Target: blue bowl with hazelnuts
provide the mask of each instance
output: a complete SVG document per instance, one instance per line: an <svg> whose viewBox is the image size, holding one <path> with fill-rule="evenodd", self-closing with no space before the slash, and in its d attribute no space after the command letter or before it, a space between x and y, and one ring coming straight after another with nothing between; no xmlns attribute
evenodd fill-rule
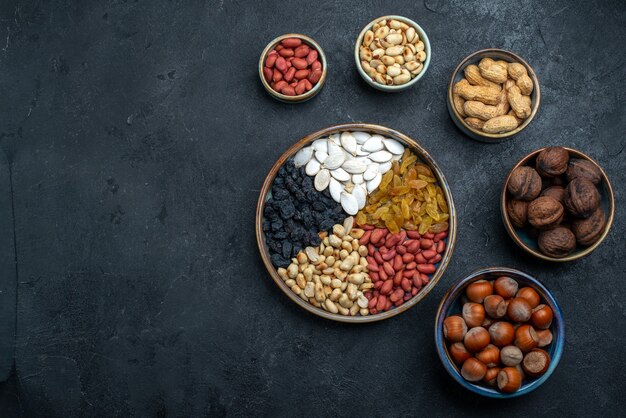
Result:
<svg viewBox="0 0 626 418"><path fill-rule="evenodd" d="M477 271L457 282L444 296L438 309L435 326L435 342L439 356L445 369L460 385L477 394L493 398L511 398L529 393L544 383L556 368L561 358L564 344L564 323L561 310L553 296L543 284L526 273L506 267L489 267Z"/></svg>

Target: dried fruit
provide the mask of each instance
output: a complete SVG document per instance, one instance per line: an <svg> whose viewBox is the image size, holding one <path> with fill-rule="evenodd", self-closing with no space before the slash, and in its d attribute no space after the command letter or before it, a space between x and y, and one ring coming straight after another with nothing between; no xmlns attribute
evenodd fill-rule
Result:
<svg viewBox="0 0 626 418"><path fill-rule="evenodd" d="M330 230L334 224L344 221L345 215L340 205L333 200L328 190L321 192L316 191L313 184L313 179L306 174L304 167L296 168L292 161L288 161L279 169L271 189L271 194L265 205L263 213L264 217L262 225L272 264L277 267L284 267L289 265L291 258L296 256L298 252L311 245L316 246L322 241L317 233Z"/></svg>
<svg viewBox="0 0 626 418"><path fill-rule="evenodd" d="M575 216L581 218L587 218L598 208L600 201L600 196L598 191L594 184L586 178L578 177L571 181L566 188L565 206L570 213Z"/></svg>
<svg viewBox="0 0 626 418"><path fill-rule="evenodd" d="M539 174L546 177L550 177L557 176L564 173L567 170L569 158L569 153L564 147L548 147L539 153L536 160L536 169Z"/></svg>
<svg viewBox="0 0 626 418"><path fill-rule="evenodd" d="M448 229L449 210L442 190L437 184L437 180L428 166L418 161L418 157L406 149L399 162L394 160L391 165L391 169L381 176L379 188L370 194L368 204L358 213L357 222L361 225L368 224L389 229L393 233L397 232L402 228L409 230L418 230L421 234L429 231L438 233Z"/></svg>
<svg viewBox="0 0 626 418"><path fill-rule="evenodd" d="M589 246L596 242L602 234L606 226L606 219L603 211L601 207L598 207L590 217L586 219L577 220L572 223L572 229L577 241L580 245Z"/></svg>
<svg viewBox="0 0 626 418"><path fill-rule="evenodd" d="M538 239L538 245L541 251L545 254L552 257L559 258L565 257L575 249L576 245L576 238L571 230L563 226L559 226L541 232Z"/></svg>
<svg viewBox="0 0 626 418"><path fill-rule="evenodd" d="M562 221L564 213L564 209L561 203L549 196L542 196L532 201L528 206L528 210L527 214L529 223L536 228L545 228L556 225Z"/></svg>
<svg viewBox="0 0 626 418"><path fill-rule="evenodd" d="M536 198L540 193L542 184L541 179L536 170L531 167L526 166L522 166L515 169L511 175L507 187L510 194L516 199L530 201Z"/></svg>

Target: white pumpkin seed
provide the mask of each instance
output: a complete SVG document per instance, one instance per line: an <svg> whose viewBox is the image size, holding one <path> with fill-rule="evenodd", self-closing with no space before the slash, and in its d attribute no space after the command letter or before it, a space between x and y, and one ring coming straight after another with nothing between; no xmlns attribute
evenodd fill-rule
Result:
<svg viewBox="0 0 626 418"><path fill-rule="evenodd" d="M360 174L366 171L367 167L368 166L364 163L355 159L356 160L349 160L344 162L342 166L342 168L346 171L351 174Z"/></svg>
<svg viewBox="0 0 626 418"><path fill-rule="evenodd" d="M330 174L329 170L325 169L321 169L316 175L314 181L314 185L316 189L316 190L321 191L325 190L328 186L330 181Z"/></svg>
<svg viewBox="0 0 626 418"><path fill-rule="evenodd" d="M328 151L328 145L327 147L328 139L326 138L319 138L313 142L312 147L315 151L322 151L327 153Z"/></svg>
<svg viewBox="0 0 626 418"><path fill-rule="evenodd" d="M355 184L361 184L364 182L364 178L362 174L353 174L352 177L352 182Z"/></svg>
<svg viewBox="0 0 626 418"><path fill-rule="evenodd" d="M391 160L392 156L391 152L386 151L382 150L384 151L380 151L370 154L369 158L373 161L381 163L387 162Z"/></svg>
<svg viewBox="0 0 626 418"><path fill-rule="evenodd" d="M377 173L374 178L367 182L367 189L369 193L371 193L375 190L377 189L380 184L382 179L382 175L381 173Z"/></svg>
<svg viewBox="0 0 626 418"><path fill-rule="evenodd" d="M391 161L398 161L400 160L402 156L399 154L394 154L391 159Z"/></svg>
<svg viewBox="0 0 626 418"><path fill-rule="evenodd" d="M358 202L355 196L345 191L344 190L341 194L340 200L342 207L347 214L352 215L357 215L359 208Z"/></svg>
<svg viewBox="0 0 626 418"><path fill-rule="evenodd" d="M362 149L369 152L374 152L382 150L384 147L382 140L383 138L379 135L374 135L363 144Z"/></svg>
<svg viewBox="0 0 626 418"><path fill-rule="evenodd" d="M352 216L348 216L343 222L344 232L346 235L350 234L354 224L354 219Z"/></svg>
<svg viewBox="0 0 626 418"><path fill-rule="evenodd" d="M366 203L367 197L367 192L366 188L361 185L355 185L354 190L353 188L352 194L355 198L358 204L358 210L363 209Z"/></svg>
<svg viewBox="0 0 626 418"><path fill-rule="evenodd" d="M328 154L324 151L316 151L315 154L315 158L321 163L323 163L328 156Z"/></svg>
<svg viewBox="0 0 626 418"><path fill-rule="evenodd" d="M325 159L323 164L325 169L326 168L330 170L333 170L338 168L341 167L345 160L345 155L342 151L341 154L331 154Z"/></svg>
<svg viewBox="0 0 626 418"><path fill-rule="evenodd" d="M353 155L356 155L356 147L357 145L356 140L350 132L346 131L341 134L341 144L344 149L348 152Z"/></svg>
<svg viewBox="0 0 626 418"><path fill-rule="evenodd" d="M306 147L298 151L294 157L293 161L295 166L300 167L306 165L310 160L313 154L313 148L311 147Z"/></svg>
<svg viewBox="0 0 626 418"><path fill-rule="evenodd" d="M328 142L328 154L332 156L333 155L341 155L345 153L341 147L341 146L330 140Z"/></svg>
<svg viewBox="0 0 626 418"><path fill-rule="evenodd" d="M378 164L374 165L375 164L372 164L368 166L367 170L363 173L363 177L365 181L369 181L373 179L378 173Z"/></svg>
<svg viewBox="0 0 626 418"><path fill-rule="evenodd" d="M383 174L390 170L392 166L391 162L387 162L379 164L378 171L382 174Z"/></svg>
<svg viewBox="0 0 626 418"><path fill-rule="evenodd" d="M404 146L399 142L393 139L389 138L384 138L382 141L386 149L393 154L402 154L404 151Z"/></svg>
<svg viewBox="0 0 626 418"><path fill-rule="evenodd" d="M364 150L363 150L361 145L357 145L356 156L365 156L369 155L369 152Z"/></svg>
<svg viewBox="0 0 626 418"><path fill-rule="evenodd" d="M340 201L340 196L344 189L343 185L338 181L335 179L331 177L329 183L329 191L333 200L335 200L338 204Z"/></svg>
<svg viewBox="0 0 626 418"><path fill-rule="evenodd" d="M355 137L357 144L362 145L372 136L369 133L365 132L356 131L351 134Z"/></svg>
<svg viewBox="0 0 626 418"><path fill-rule="evenodd" d="M350 174L342 168L338 168L336 169L331 171L331 173L332 177L333 177L339 181L344 182L349 181L350 179Z"/></svg>
<svg viewBox="0 0 626 418"><path fill-rule="evenodd" d="M333 134L329 135L329 140L333 142L338 145L340 145L340 134L336 133L337 134Z"/></svg>
<svg viewBox="0 0 626 418"><path fill-rule="evenodd" d="M305 171L307 175L312 176L316 175L320 170L321 166L320 162L315 159L311 159L307 164L305 168Z"/></svg>
<svg viewBox="0 0 626 418"><path fill-rule="evenodd" d="M373 163L372 160L367 157L363 157L358 157L354 158L355 160L360 162L368 166Z"/></svg>

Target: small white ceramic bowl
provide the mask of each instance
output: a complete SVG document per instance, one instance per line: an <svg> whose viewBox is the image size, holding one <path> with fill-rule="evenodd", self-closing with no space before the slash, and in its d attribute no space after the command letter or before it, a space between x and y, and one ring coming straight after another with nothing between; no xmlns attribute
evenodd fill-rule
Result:
<svg viewBox="0 0 626 418"><path fill-rule="evenodd" d="M360 33L356 41L354 51L354 56L357 69L362 78L372 87L381 91L390 92L398 92L406 90L416 84L424 75L428 69L432 53L428 37L423 29L415 22L405 17L394 15L389 15L376 18L367 24ZM426 59L423 64L423 70L415 77L405 84L401 85L383 85L371 79L361 66L361 60L359 56L359 49L363 41L364 36L367 31L371 29L374 24L383 19L391 19L401 21L414 28L419 36L420 40L424 42L424 50L426 54Z"/></svg>

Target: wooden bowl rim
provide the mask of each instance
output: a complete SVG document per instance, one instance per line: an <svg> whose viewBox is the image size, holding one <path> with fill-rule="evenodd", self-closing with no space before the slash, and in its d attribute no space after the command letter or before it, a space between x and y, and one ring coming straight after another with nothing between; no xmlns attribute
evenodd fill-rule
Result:
<svg viewBox="0 0 626 418"><path fill-rule="evenodd" d="M496 48L487 48L475 52L467 56L457 65L452 74L448 87L448 100L453 113L457 120L467 129L476 135L486 139L501 140L515 136L526 128L534 118L538 111L541 99L541 92L538 78L532 67L522 58L516 54L507 50ZM520 63L525 66L529 76L532 80L534 85L535 99L532 107L531 114L524 122L515 129L509 132L498 134L491 134L473 128L465 123L464 119L457 111L454 105L452 94L453 88L457 74L469 64L467 63L478 55L483 54L488 54L490 53L500 53L508 56L513 60Z"/></svg>
<svg viewBox="0 0 626 418"><path fill-rule="evenodd" d="M269 94L276 99L288 103L298 103L306 101L315 96L321 89L326 80L328 66L325 54L320 45L314 40L306 35L294 33L289 33L277 37L268 43L260 56L258 69L260 79L264 87ZM292 96L287 96L272 89L270 85L265 79L263 72L264 65L268 52L284 39L292 37L299 38L311 47L315 48L318 52L318 57L322 64L322 76L316 85L309 91L300 95Z"/></svg>
<svg viewBox="0 0 626 418"><path fill-rule="evenodd" d="M260 192L256 210L255 225L257 244L262 258L267 270L274 281L287 296L301 307L318 316L335 321L349 323L364 323L375 322L388 319L401 313L418 304L434 287L442 277L450 261L455 246L457 229L457 217L450 187L443 173L436 162L424 148L411 138L395 130L380 125L364 123L346 123L327 127L304 136L285 151L271 168L265 179ZM421 289L419 293L402 305L383 313L365 316L347 316L329 313L306 302L291 291L279 276L270 259L262 227L263 211L266 198L276 175L280 167L303 146L321 137L342 131L362 131L384 135L404 142L432 169L445 196L449 209L449 226L446 249L436 271L432 276L430 282Z"/></svg>
<svg viewBox="0 0 626 418"><path fill-rule="evenodd" d="M614 192L612 186L606 173L596 161L587 155L580 151L569 147L564 147L570 155L570 157L585 159L591 162L598 168L601 173L603 181L608 191L609 209L607 216L607 222L604 231L598 240L592 245L562 258L550 257L526 245L519 237L509 218L508 211L506 210L507 194L507 186L512 173L515 169L528 163L531 159L536 157L539 153L549 147L543 147L528 154L512 167L505 179L501 195L501 214L505 228L510 236L517 245L528 253L540 259L555 262L567 262L576 260L585 257L594 251L604 240L609 232L614 220L615 204Z"/></svg>

